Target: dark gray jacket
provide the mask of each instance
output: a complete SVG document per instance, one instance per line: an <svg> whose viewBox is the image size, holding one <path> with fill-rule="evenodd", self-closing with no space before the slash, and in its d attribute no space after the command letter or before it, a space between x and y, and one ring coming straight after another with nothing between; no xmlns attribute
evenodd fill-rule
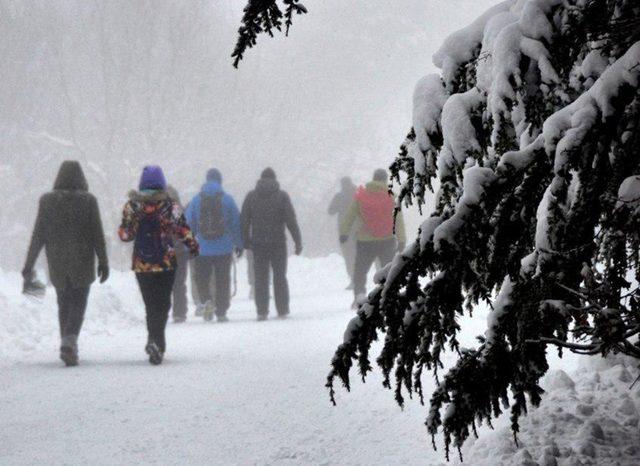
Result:
<svg viewBox="0 0 640 466"><path fill-rule="evenodd" d="M254 244L279 244L286 243L285 227L288 229L297 247L302 247L301 233L297 222L296 215L289 196L286 192L281 190L277 181L272 179L260 179L255 189L248 194L242 206L241 218L244 244L249 248Z"/></svg>
<svg viewBox="0 0 640 466"><path fill-rule="evenodd" d="M81 168L77 162L63 162L54 185L54 190L41 196L38 213L24 270L32 270L39 254L44 246L46 254L51 282L57 288L77 288L89 286L96 279L96 255L101 265L108 266L104 235L97 202L95 197L87 191L87 183Z"/></svg>

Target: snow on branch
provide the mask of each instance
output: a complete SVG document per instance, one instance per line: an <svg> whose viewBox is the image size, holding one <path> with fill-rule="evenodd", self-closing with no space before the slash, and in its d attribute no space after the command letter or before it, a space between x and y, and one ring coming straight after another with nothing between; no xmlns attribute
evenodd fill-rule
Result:
<svg viewBox="0 0 640 466"><path fill-rule="evenodd" d="M518 419L541 400L540 379L548 369L545 345L550 344L584 354L619 352L640 357L640 347L633 341L640 328L640 296L631 281L640 282L640 157L640 43L615 34L593 34L605 24L635 24L640 16L640 4L632 0L509 0L496 5L469 26L449 36L433 58L442 75L429 75L418 82L414 94L413 126L391 168L399 190L398 208L415 203L423 207L427 193L438 182L435 207L421 227L416 241L376 276L377 286L359 310L333 360L327 384L333 397L336 377L349 388L349 373L355 361L363 378L373 368L368 353L381 332L386 335L377 362L384 376L384 385L390 389L395 378L395 399L402 405L406 393L422 395L422 370L430 371L440 383L431 397L427 426L432 437L442 432L447 458L451 448L460 449L479 422L489 422L509 407L514 435L519 431ZM462 313L474 310L482 300L492 308L484 335L479 335L478 348L460 349L457 339ZM444 351L455 351L458 362L441 377Z"/></svg>

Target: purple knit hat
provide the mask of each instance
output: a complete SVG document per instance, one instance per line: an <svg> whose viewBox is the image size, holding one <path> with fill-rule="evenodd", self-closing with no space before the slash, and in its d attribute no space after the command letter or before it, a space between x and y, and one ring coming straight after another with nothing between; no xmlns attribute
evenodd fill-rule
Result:
<svg viewBox="0 0 640 466"><path fill-rule="evenodd" d="M150 165L144 167L140 180L139 187L140 190L145 190L156 189L163 190L167 188L167 183L163 172L160 166L154 165Z"/></svg>

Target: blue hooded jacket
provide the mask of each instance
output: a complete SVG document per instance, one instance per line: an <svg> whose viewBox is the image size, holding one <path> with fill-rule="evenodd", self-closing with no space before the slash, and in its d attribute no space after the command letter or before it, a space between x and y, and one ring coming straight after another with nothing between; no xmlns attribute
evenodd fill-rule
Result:
<svg viewBox="0 0 640 466"><path fill-rule="evenodd" d="M195 196L189 204L185 212L186 218L200 245L200 256L217 256L229 254L233 251L234 247L239 248L243 248L241 229L240 216L238 208L232 197L223 191L221 184L216 181L209 181L203 185L200 193ZM199 231L201 200L203 194L212 197L221 192L223 193L222 206L223 204L223 214L225 218L226 230L225 234L221 237L214 240L207 240L202 237Z"/></svg>

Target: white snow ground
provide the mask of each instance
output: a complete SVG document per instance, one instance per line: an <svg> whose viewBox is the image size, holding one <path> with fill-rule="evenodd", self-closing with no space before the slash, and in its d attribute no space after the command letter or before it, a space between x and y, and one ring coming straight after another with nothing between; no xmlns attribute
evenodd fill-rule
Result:
<svg viewBox="0 0 640 466"><path fill-rule="evenodd" d="M142 305L131 273L114 273L106 286L94 285L81 340L81 367L66 369L57 358L57 328L54 292L49 289L43 302L21 296L19 274L0 272L0 464L239 464L434 465L443 463L442 452L432 452L423 424L426 409L411 401L403 412L395 405L392 393L380 388L380 377L375 373L364 385L354 380L352 394L339 393L338 408L331 407L324 387L329 361L352 314L348 309L351 295L343 290L346 278L339 256L318 259L292 258L290 270L293 318L257 323L245 283L245 262L238 264L239 292L230 311L230 324L206 324L192 316L186 325L169 324L167 361L160 368L148 365L142 350L145 339ZM622 395L633 370L605 365L599 369L599 383L592 372L576 375L573 391L560 376L546 402L524 422L520 450L516 449L507 430L483 431L481 438L467 449L466 464L554 464L537 462L546 451L559 453L557 464L640 464L637 410L640 390ZM462 323L467 345L484 326L486 315L478 314ZM570 447L576 452L573 457L581 463L566 459ZM597 424L604 430L599 438Z"/></svg>

